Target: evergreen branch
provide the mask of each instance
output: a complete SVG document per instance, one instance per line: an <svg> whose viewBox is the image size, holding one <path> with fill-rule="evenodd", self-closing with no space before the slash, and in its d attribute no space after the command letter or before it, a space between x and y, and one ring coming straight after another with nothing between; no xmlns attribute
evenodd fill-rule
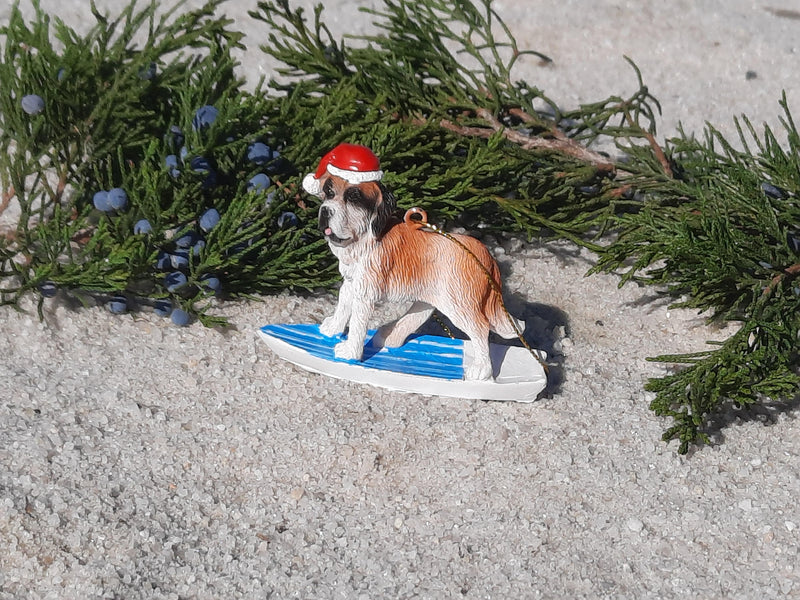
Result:
<svg viewBox="0 0 800 600"><path fill-rule="evenodd" d="M508 177L509 169L500 166L512 150L495 143L492 150L504 156L487 157L496 171L491 186L506 177L507 184L500 195L516 195L539 213L549 205L552 212L536 222L558 223L559 219L595 204L620 206L621 188L627 183L611 184L617 166L609 158L586 147L558 127L558 120L534 111L534 98L556 107L542 92L525 84L512 84L510 68L523 53L487 2L479 8L464 0L456 3L431 2L417 3L387 1L383 10L367 10L378 18L379 34L354 38L369 45L365 48L345 49L338 55L347 68L338 70L324 85L319 78L319 53L332 42L320 36L316 21L312 30L299 12L291 13L284 4L260 3L258 18L282 33L283 44L261 48L287 64L298 81L285 89L295 91L308 84L304 97L293 94L294 113L303 114L312 106L316 109L314 121L293 120L293 129L313 131L312 138L328 141L315 148L309 147L306 156L317 157L336 141L349 138L371 144L382 156L402 164L388 164L386 169L396 173L409 168L406 147L374 144L368 131L375 128L397 127L409 124L423 128L425 135L432 123L453 134L451 145L461 138L474 136L491 141L497 136L526 150L523 173L529 173L531 153L537 153L537 173L546 173L542 161L560 165L552 170L553 179L539 182L538 189L555 188L559 192L546 192L544 196L570 202L570 209L533 198L528 177ZM319 115L335 112L335 107L321 108L321 103L337 103L337 97L357 102L360 114L333 136L320 130ZM570 230L577 240L588 227L604 228L605 209L595 212L593 220L586 218L559 225L558 231ZM653 114L641 105L651 99L640 80L640 90L626 104L637 108L637 114ZM607 102L592 112L608 121L621 109ZM640 126L617 129L630 137L640 136ZM497 50L500 46L510 48L512 57L506 60ZM479 67L469 68L459 54L467 54ZM492 26L498 22L505 39L496 39ZM574 176L562 177L558 173L577 169ZM437 200L431 198L430 212L435 215ZM560 155L545 159L540 153ZM472 201L462 207L469 213ZM600 135L604 126L593 126ZM308 98L310 89L319 96ZM528 223L524 231L533 231Z"/></svg>
<svg viewBox="0 0 800 600"><path fill-rule="evenodd" d="M495 132L501 132L506 139L521 146L524 150L543 150L560 152L566 155L577 159L582 162L588 163L593 165L602 171L614 172L615 166L607 157L592 151L561 134L552 139L527 135L517 130L507 128L495 117L485 109L481 108L477 112L478 116L487 121ZM519 110L513 114L521 114Z"/></svg>
<svg viewBox="0 0 800 600"><path fill-rule="evenodd" d="M762 293L764 296L768 296L776 289L778 285L783 283L787 278L793 278L800 275L800 263L796 263L783 269L783 272L775 275L764 289Z"/></svg>
<svg viewBox="0 0 800 600"><path fill-rule="evenodd" d="M680 438L679 452L686 453L690 444L707 440L715 418L728 405L747 406L770 399L778 401L795 398L800 388L798 373L800 290L795 281L800 272L797 256L800 245L792 240L799 213L795 200L800 187L796 158L799 138L784 100L786 136L790 141L790 151L783 150L768 127L760 137L746 116L735 121L743 150L737 149L716 130L708 125L703 143L685 136L675 139L668 150L680 176L663 185L646 199L640 212L617 216L618 236L601 254L596 270L623 270L621 284L633 280L647 284L664 285L671 295L683 298L673 306L709 311L710 319L741 322L739 330L716 349L707 353L655 357L659 361L690 364L689 368L646 384L657 395L651 406L657 414L673 417L675 424L665 432L665 439Z"/></svg>
<svg viewBox="0 0 800 600"><path fill-rule="evenodd" d="M651 409L674 420L664 439L680 439L679 451L712 438L715 419L725 408L794 398L797 394L800 316L800 137L784 96L781 101L786 148L768 127L761 135L746 116L734 120L740 143L735 146L709 124L700 140L683 132L661 144L655 136L660 107L629 58L638 85L629 97L613 96L564 112L536 86L514 79L514 70L525 56L550 61L543 53L521 49L489 0L384 0L382 8L370 9L378 33L336 40L326 25L321 4L314 8L310 21L287 0L261 1L249 15L266 26L268 43L261 48L282 64L266 88L244 93L231 50L244 47L230 20L214 16L223 0L212 0L186 13L182 2L162 14L153 0L140 11L133 1L112 17L91 6L96 23L84 37L34 5L34 21L26 24L16 3L0 31L0 156L0 214L16 201L20 209L16 225L0 236L0 304L13 306L31 289L50 294L54 286L85 301L104 302L119 293L146 306L166 301L209 326L224 324L211 297L252 297L285 289L327 290L337 282L336 265L316 229L315 199L299 196L299 174L315 170L319 157L342 140L369 144L381 157L387 180L402 207L421 203L435 222L568 239L598 254L595 271L618 272L620 281L656 285L680 307L707 311L709 319L740 324L735 334L705 351L655 357L682 369L646 384L656 395ZM95 192L114 188L127 190L127 206L113 210L96 208ZM621 158L612 158L592 148L599 141L615 143ZM270 145L268 157L249 158L254 144ZM181 244L188 236L202 238L188 253ZM219 221L209 228L202 224L210 208ZM253 180L269 173L267 187L254 189ZM33 93L40 99L26 108L19 100ZM201 109L210 109L214 117L201 122Z"/></svg>
<svg viewBox="0 0 800 600"><path fill-rule="evenodd" d="M553 138L548 138L528 135L523 132L506 127L486 109L477 109L477 115L487 123L489 127L460 125L448 119L441 119L439 122L442 127L461 136L477 137L488 139L500 132L504 138L526 150L540 150L552 152L559 152L595 166L601 171L612 172L617 168L607 157L589 149L560 134ZM526 114L515 108L512 114L517 115ZM416 119L416 123L424 123L424 119Z"/></svg>
<svg viewBox="0 0 800 600"><path fill-rule="evenodd" d="M202 312L207 275L223 280L225 296L291 287L322 288L333 283L335 275L328 267L308 268L309 263L325 257L318 244L299 244L296 236L282 235L275 221L282 213L264 209L266 193L248 193L245 184L260 168L247 160L248 146L256 139L283 144L262 121L274 101L242 93L230 49L240 47L241 34L227 29L232 21L213 16L221 0L211 0L199 9L180 14L175 9L157 17L155 1L138 11L133 1L112 19L91 8L97 23L83 38L56 18L54 30L64 45L63 55L56 54L51 45L48 17L36 7L34 22L28 26L15 6L9 26L0 30L5 60L0 66L0 79L6 88L18 90L16 96L0 98L0 176L8 205L15 196L21 211L15 228L7 233L0 257L1 276L16 279L17 285L3 286L2 302L16 302L26 291L45 285L107 301L106 294L122 293L131 299L147 293L193 312L207 324L221 321ZM210 205L236 226L205 240L215 246L183 257L186 283L174 292L164 288L165 270L178 269L175 262L166 268L154 266L161 254L180 258L181 250L171 239L194 225ZM105 214L93 207L94 192L113 188L127 190L129 206ZM36 90L44 100L42 113L26 114L17 98ZM198 127L195 110L214 101L219 122ZM180 173L170 174L163 166L166 154L177 154L182 145L187 152ZM194 174L191 160L206 153L204 174ZM145 218L151 233L133 236L134 224ZM297 222L298 235L308 235L314 224ZM272 173L284 173L291 165L272 162ZM292 210L283 200L274 202L275 210ZM133 41L145 37L144 46L138 49Z"/></svg>

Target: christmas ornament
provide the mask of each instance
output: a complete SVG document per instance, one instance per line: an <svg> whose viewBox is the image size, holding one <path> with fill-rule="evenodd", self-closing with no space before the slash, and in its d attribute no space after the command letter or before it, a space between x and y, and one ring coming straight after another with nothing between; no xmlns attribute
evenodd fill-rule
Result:
<svg viewBox="0 0 800 600"><path fill-rule="evenodd" d="M260 330L265 342L281 356L305 368L337 377L404 391L484 399L532 401L547 384L545 359L527 345L522 335L523 328L508 312L503 303L499 269L486 247L473 237L445 233L429 225L424 211L417 208L407 211L402 221L395 216L395 198L383 185L379 160L368 147L342 143L323 157L316 171L303 178L303 189L323 200L319 210L319 226L338 262L344 280L335 312L319 326L266 326ZM405 315L373 332L367 329L376 303L383 301L413 303ZM469 339L459 340L436 336L418 336L415 332L439 310ZM525 348L489 344L490 330L506 339L520 339Z"/></svg>

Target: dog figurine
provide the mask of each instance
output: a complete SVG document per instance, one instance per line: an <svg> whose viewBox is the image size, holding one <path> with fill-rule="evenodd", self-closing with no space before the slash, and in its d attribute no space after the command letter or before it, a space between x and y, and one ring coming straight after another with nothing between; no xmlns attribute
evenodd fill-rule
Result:
<svg viewBox="0 0 800 600"><path fill-rule="evenodd" d="M505 338L517 337L516 322L512 323L499 293L501 281L498 266L484 245L473 237L451 234L459 243L438 233L424 230L421 223L414 220L413 208L402 221L395 216L396 203L393 196L380 181L382 177L378 159L368 147L351 144L341 144L324 156L316 172L305 175L303 189L323 200L319 210L319 224L332 252L338 259L343 281L336 310L320 326L320 332L327 336L342 334L347 330L347 338L335 346L335 356L345 359L361 360L370 318L377 302L384 300L391 302L413 302L408 312L397 320L380 328L372 342L377 346L398 347L428 319L436 308L472 340L473 358L470 364L465 366L464 378L468 380L485 380L492 376L488 337L490 330Z"/></svg>

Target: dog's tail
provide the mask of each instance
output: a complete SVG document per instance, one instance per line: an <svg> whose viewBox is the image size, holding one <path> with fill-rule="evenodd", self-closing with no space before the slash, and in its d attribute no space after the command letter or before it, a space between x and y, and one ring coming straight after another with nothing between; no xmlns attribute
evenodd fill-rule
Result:
<svg viewBox="0 0 800 600"><path fill-rule="evenodd" d="M488 298L485 311L491 330L506 339L516 338L523 332L525 327L524 323L514 318L507 310L503 302L501 282L499 268L492 258L491 263L488 269L492 279L491 289Z"/></svg>

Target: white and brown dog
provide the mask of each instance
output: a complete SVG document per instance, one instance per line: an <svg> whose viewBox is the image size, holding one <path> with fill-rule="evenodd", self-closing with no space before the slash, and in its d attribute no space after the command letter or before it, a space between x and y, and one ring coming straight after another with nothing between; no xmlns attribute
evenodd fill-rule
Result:
<svg viewBox="0 0 800 600"><path fill-rule="evenodd" d="M379 346L395 347L403 344L437 309L469 337L473 345L473 362L465 367L464 379L489 379L492 375L488 338L490 330L505 338L517 337L516 331L503 307L502 299L488 279L487 271L500 290L500 276L498 266L484 245L473 237L453 235L469 252L444 236L423 230L420 224L407 217L402 221L394 216L396 206L393 196L380 182L382 175L377 157L365 146L341 143L323 158L316 172L303 179L303 189L323 200L319 212L319 223L333 253L339 259L339 268L344 280L335 312L323 321L320 330L324 335L333 336L348 331L346 339L336 345L335 356L361 361L370 318L377 302L385 299L391 302L414 301L405 316L380 328L374 342Z"/></svg>

